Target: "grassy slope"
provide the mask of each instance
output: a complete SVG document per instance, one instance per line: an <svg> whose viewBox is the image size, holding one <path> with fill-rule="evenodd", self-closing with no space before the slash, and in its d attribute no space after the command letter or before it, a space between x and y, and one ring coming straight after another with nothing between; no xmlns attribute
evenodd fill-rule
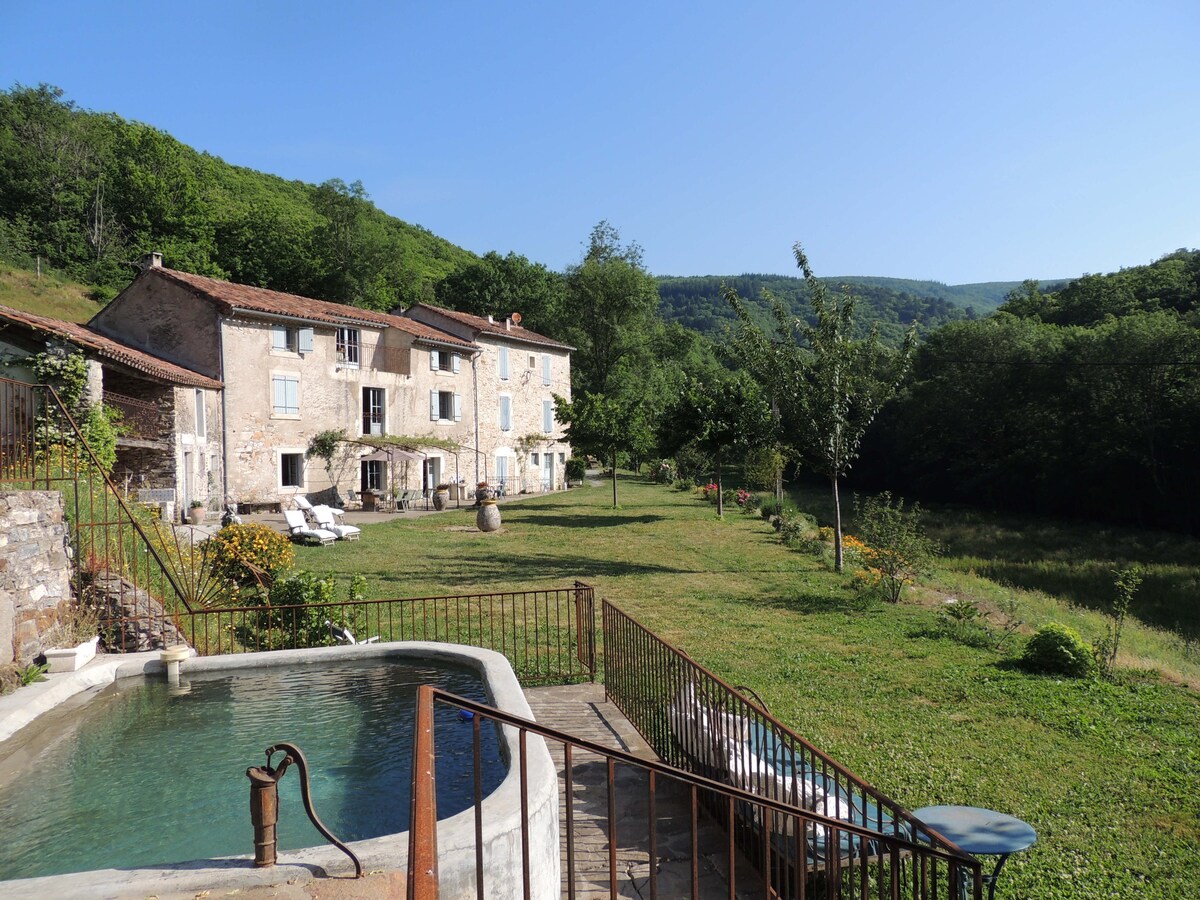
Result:
<svg viewBox="0 0 1200 900"><path fill-rule="evenodd" d="M37 314L74 322L87 322L101 307L88 297L88 288L44 269L40 280L35 272L20 268L10 263L0 261L0 305L6 306Z"/></svg>
<svg viewBox="0 0 1200 900"><path fill-rule="evenodd" d="M506 528L494 536L461 529L473 520L469 510L370 527L359 544L298 550L298 566L335 571L344 583L355 572L368 576L372 596L403 596L564 584L579 577L720 674L758 690L781 718L910 808L938 802L978 804L1009 811L1031 822L1040 834L1037 847L1009 862L1002 891L1012 897L1185 896L1200 830L1200 757L1194 743L1200 720L1200 697L1151 678L1127 676L1116 683L1066 682L1023 674L999 653L914 635L933 622L933 612L920 604L885 605L863 599L815 559L783 549L762 521L735 512L718 522L710 506L667 488L628 479L622 483L621 509L607 508L607 487L586 488L502 506Z"/></svg>

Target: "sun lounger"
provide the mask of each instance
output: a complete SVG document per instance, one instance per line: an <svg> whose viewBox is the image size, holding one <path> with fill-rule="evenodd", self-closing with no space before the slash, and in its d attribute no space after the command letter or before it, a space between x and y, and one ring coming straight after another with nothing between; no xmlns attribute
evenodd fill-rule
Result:
<svg viewBox="0 0 1200 900"><path fill-rule="evenodd" d="M329 629L334 638L344 644L351 645L375 643L379 641L380 637L376 635L361 641L357 640L352 632L348 627L333 625L330 620L326 620L325 624Z"/></svg>
<svg viewBox="0 0 1200 900"><path fill-rule="evenodd" d="M337 540L337 535L330 531L318 528L311 528L305 519L304 514L301 510L285 510L283 514L288 528L289 535L294 542L308 541L315 541L321 545L332 544Z"/></svg>
<svg viewBox="0 0 1200 900"><path fill-rule="evenodd" d="M318 528L332 533L340 540L345 540L349 541L358 540L361 535L361 530L358 526L338 524L334 519L334 512L331 507L318 505L313 507L313 513Z"/></svg>

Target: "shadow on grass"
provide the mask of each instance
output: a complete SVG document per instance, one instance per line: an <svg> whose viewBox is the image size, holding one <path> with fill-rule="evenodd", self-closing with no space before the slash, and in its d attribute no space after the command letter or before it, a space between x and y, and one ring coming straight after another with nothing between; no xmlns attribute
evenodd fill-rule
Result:
<svg viewBox="0 0 1200 900"><path fill-rule="evenodd" d="M599 528L638 524L647 524L663 520L664 516L656 514L626 515L615 513L610 515L580 514L564 514L560 511L550 515L525 515L514 512L510 520L514 524L523 524L569 528Z"/></svg>
<svg viewBox="0 0 1200 900"><path fill-rule="evenodd" d="M859 613L866 612L878 606L878 602L864 595L847 593L827 594L802 592L794 594L777 594L734 601L752 606L779 609L801 614L815 614L835 612L844 613Z"/></svg>
<svg viewBox="0 0 1200 900"><path fill-rule="evenodd" d="M552 579L566 581L577 579L587 581L594 578L662 574L685 574L688 570L658 564L625 562L578 555L542 554L525 552L518 555L500 555L488 558L472 557L464 569L462 557L435 554L424 557L422 568L411 573L394 568L360 572L381 582L393 584L419 581L434 577L444 584L471 585L474 590L487 590L486 582L490 579L506 583Z"/></svg>

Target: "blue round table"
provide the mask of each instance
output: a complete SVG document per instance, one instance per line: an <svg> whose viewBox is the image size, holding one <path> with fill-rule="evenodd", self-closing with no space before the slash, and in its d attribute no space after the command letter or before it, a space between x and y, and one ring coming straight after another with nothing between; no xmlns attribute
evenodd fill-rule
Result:
<svg viewBox="0 0 1200 900"><path fill-rule="evenodd" d="M993 900L999 873L1010 854L1028 849L1037 839L1036 831L1027 823L1013 816L987 809L967 806L941 805L921 808L914 811L914 816L968 853L979 855L992 855L1000 857L991 876L984 876L984 881L988 886L988 899Z"/></svg>

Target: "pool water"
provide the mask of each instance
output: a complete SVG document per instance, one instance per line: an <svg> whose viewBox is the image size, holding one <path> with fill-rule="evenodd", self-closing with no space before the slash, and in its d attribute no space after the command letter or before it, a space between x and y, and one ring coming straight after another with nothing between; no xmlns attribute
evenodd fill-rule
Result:
<svg viewBox="0 0 1200 900"><path fill-rule="evenodd" d="M479 675L467 669L375 659L340 663L241 670L186 676L191 691L173 695L163 679L122 678L81 707L20 743L0 771L0 880L109 868L138 867L254 852L246 767L265 764L264 749L282 740L299 746L310 762L314 810L337 837L349 842L408 830L416 687L428 682L472 699L487 701ZM464 810L473 803L472 727L453 708L436 708L437 796L439 819ZM283 851L326 843L304 815L298 770L292 766L280 782L279 850ZM484 797L498 786L506 773L494 726L480 729Z"/></svg>

